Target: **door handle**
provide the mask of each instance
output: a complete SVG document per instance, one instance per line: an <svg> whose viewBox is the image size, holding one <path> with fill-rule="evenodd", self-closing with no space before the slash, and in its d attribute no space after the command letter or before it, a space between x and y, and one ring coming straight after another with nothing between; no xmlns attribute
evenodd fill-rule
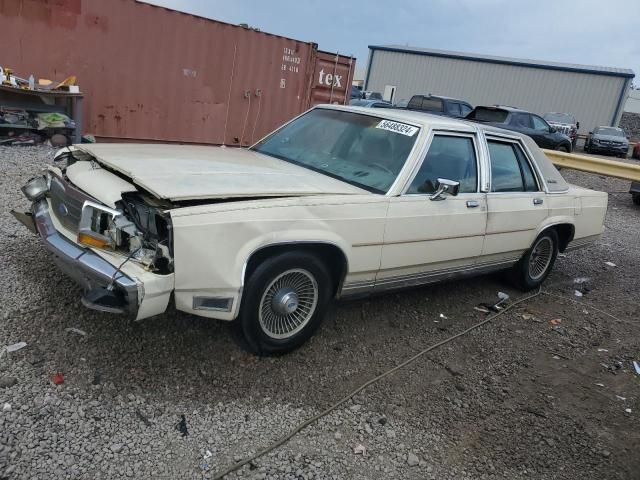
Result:
<svg viewBox="0 0 640 480"><path fill-rule="evenodd" d="M542 205L543 203L543 199L541 198L534 198L533 200L533 204L536 205Z"/></svg>
<svg viewBox="0 0 640 480"><path fill-rule="evenodd" d="M467 208L476 208L480 206L480 203L476 200L468 200L466 203Z"/></svg>

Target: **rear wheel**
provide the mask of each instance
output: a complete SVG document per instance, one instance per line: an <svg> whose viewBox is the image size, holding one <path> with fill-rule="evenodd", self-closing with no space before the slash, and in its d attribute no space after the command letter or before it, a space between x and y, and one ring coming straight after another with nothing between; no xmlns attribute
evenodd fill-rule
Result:
<svg viewBox="0 0 640 480"><path fill-rule="evenodd" d="M549 274L557 257L559 240L555 230L550 229L543 232L537 237L532 246L515 266L512 271L512 278L518 287L526 291L534 289L540 286Z"/></svg>
<svg viewBox="0 0 640 480"><path fill-rule="evenodd" d="M268 259L258 266L249 277L246 283L239 317L236 321L236 326L244 339L243 347L255 354L263 356L283 354L295 349L311 337L321 323L331 296L332 288L331 276L325 265L314 255L303 252L287 252Z"/></svg>

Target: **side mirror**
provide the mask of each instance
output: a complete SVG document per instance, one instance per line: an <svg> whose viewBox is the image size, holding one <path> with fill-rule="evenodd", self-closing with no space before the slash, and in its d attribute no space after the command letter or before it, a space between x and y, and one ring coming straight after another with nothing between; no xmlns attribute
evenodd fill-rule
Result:
<svg viewBox="0 0 640 480"><path fill-rule="evenodd" d="M439 201L447 199L444 195L446 193L453 196L457 196L459 191L460 182L447 179L437 178L436 190L429 198L433 201Z"/></svg>
<svg viewBox="0 0 640 480"><path fill-rule="evenodd" d="M594 133L591 131L589 131L588 134L591 135Z"/></svg>
<svg viewBox="0 0 640 480"><path fill-rule="evenodd" d="M558 130L555 127L551 126L549 127L550 133L557 133Z"/></svg>

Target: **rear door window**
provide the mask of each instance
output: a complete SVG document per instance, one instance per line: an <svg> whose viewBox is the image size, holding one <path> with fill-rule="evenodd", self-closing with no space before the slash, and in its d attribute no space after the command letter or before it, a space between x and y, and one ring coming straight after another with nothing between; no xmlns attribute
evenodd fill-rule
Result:
<svg viewBox="0 0 640 480"><path fill-rule="evenodd" d="M448 113L452 115L460 116L461 114L460 104L456 102L449 102L448 105Z"/></svg>
<svg viewBox="0 0 640 480"><path fill-rule="evenodd" d="M491 192L534 192L539 190L533 171L525 155L520 146L514 143L489 140L488 143L491 166Z"/></svg>
<svg viewBox="0 0 640 480"><path fill-rule="evenodd" d="M531 115L524 113L512 113L510 121L510 125L521 128L525 128L529 129L533 128L531 121Z"/></svg>

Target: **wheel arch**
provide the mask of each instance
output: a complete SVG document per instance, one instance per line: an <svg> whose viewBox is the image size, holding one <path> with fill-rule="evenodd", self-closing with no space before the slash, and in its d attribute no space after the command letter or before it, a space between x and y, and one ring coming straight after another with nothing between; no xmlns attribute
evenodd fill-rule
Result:
<svg viewBox="0 0 640 480"><path fill-rule="evenodd" d="M560 252L564 252L569 244L573 240L575 233L575 226L571 223L565 222L552 223L554 224L545 225L540 231L536 237L546 231L551 229L555 230L558 236L559 242L558 248Z"/></svg>
<svg viewBox="0 0 640 480"><path fill-rule="evenodd" d="M332 296L335 297L341 291L343 283L349 270L348 257L341 247L334 243L323 241L313 241L301 242L292 241L269 244L262 246L252 252L247 259L244 265L242 275L242 284L244 285L249 277L260 263L272 256L281 253L293 251L302 251L312 254L316 256L327 265L333 281L333 286Z"/></svg>

